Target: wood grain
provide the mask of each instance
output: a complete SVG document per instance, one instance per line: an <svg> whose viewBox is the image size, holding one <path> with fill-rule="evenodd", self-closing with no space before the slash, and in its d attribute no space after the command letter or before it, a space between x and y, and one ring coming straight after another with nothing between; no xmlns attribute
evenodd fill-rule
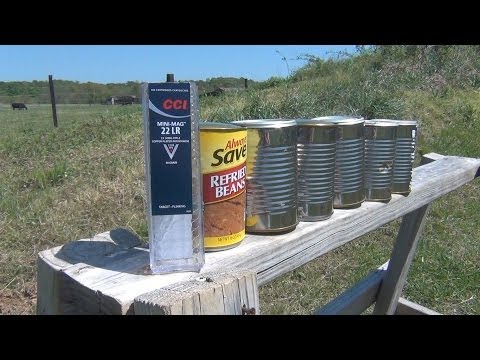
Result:
<svg viewBox="0 0 480 360"><path fill-rule="evenodd" d="M135 314L142 315L241 315L247 310L259 315L259 296L255 272L248 270L233 270L229 272L204 274L192 280L175 284L136 297L134 301Z"/></svg>

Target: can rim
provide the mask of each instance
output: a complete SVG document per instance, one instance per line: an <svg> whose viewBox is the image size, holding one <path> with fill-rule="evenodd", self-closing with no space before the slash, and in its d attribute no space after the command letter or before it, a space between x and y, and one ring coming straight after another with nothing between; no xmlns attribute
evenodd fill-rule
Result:
<svg viewBox="0 0 480 360"><path fill-rule="evenodd" d="M372 119L372 121L379 121L384 122L395 123L398 125L412 125L416 126L418 125L418 121L416 120L406 120L388 119Z"/></svg>
<svg viewBox="0 0 480 360"><path fill-rule="evenodd" d="M383 119L371 119L369 120L365 120L365 126L369 126L386 127L397 127L398 125L398 123L393 121L386 121Z"/></svg>
<svg viewBox="0 0 480 360"><path fill-rule="evenodd" d="M336 125L335 124L329 121L328 121L321 119L297 119L295 120L298 126L320 126L318 127L328 126L332 127Z"/></svg>
<svg viewBox="0 0 480 360"><path fill-rule="evenodd" d="M365 120L364 119L363 117L346 116L340 115L336 115L338 116L328 116L318 117L310 119L310 120L314 121L313 120L317 121L319 120L338 125L348 125L363 124Z"/></svg>
<svg viewBox="0 0 480 360"><path fill-rule="evenodd" d="M200 129L224 130L243 130L243 128L237 125L230 123L210 122L205 121L203 122L199 122Z"/></svg>
<svg viewBox="0 0 480 360"><path fill-rule="evenodd" d="M281 128L285 127L296 126L296 121L292 119L293 120L287 119L248 119L242 120L232 122L232 124L247 128Z"/></svg>

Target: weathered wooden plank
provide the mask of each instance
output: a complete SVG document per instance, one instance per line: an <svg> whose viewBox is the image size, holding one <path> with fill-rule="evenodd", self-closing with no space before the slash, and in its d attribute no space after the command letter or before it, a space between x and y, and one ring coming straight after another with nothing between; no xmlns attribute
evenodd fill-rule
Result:
<svg viewBox="0 0 480 360"><path fill-rule="evenodd" d="M480 159L453 157L445 157L430 164L418 167L413 170L412 191L408 196L394 195L388 204L376 202L366 202L356 209L344 210L336 210L329 220L309 223L300 223L295 230L287 234L266 236L247 235L241 245L229 250L205 254L206 261L201 273L217 272L237 268L248 269L256 272L258 284L261 285L327 252L414 210L471 181L474 177L480 164ZM54 270L63 273L72 284L69 288L73 292L76 286L85 288L83 303L97 304L95 309L107 313L125 313L132 310L133 299L142 294L182 281L192 280L199 275L195 273L177 273L165 275L147 275L143 273L148 265L148 250L136 247L126 249L119 246L109 249L96 241L93 246L100 255L81 258L77 255L70 259L63 254L63 259L68 263ZM55 264L64 252L60 246L39 254L47 264ZM109 238L109 232L100 235Z"/></svg>
<svg viewBox="0 0 480 360"><path fill-rule="evenodd" d="M249 309L257 314L259 313L259 300L255 272L248 270L233 270L225 273L209 273L190 281L183 282L147 293L136 297L134 301L135 314L141 315L242 315L242 308Z"/></svg>
<svg viewBox="0 0 480 360"><path fill-rule="evenodd" d="M128 264L135 263L135 268L138 262L138 254L148 257L148 252L134 247L141 243L135 235L124 229L115 229L109 232L96 235L91 239L84 239L41 252L38 257L37 264L37 314L109 314L128 313L132 304L124 304L116 298L99 293L94 289L81 283L78 279L82 278L83 273L91 275L91 269L99 269L103 272L110 270L116 272L128 270Z"/></svg>
<svg viewBox="0 0 480 360"><path fill-rule="evenodd" d="M426 217L431 205L427 204L403 217L399 232L390 259L390 263L379 291L374 309L373 314L385 314L390 315L394 314L401 293L412 261L416 251L420 235L426 222Z"/></svg>
<svg viewBox="0 0 480 360"><path fill-rule="evenodd" d="M37 261L37 303L36 310L37 314L58 314L63 313L62 307L63 303L63 297L60 288L62 284L66 279L62 278L63 276L62 270L71 266L71 264L56 257L55 258L56 249L52 249L41 252L38 256Z"/></svg>
<svg viewBox="0 0 480 360"><path fill-rule="evenodd" d="M400 297L398 301L397 310L396 308L395 315L442 315L442 314L420 305L412 302L404 298Z"/></svg>
<svg viewBox="0 0 480 360"><path fill-rule="evenodd" d="M387 262L361 280L327 304L321 308L314 311L314 315L351 315L360 314L374 303L389 262Z"/></svg>

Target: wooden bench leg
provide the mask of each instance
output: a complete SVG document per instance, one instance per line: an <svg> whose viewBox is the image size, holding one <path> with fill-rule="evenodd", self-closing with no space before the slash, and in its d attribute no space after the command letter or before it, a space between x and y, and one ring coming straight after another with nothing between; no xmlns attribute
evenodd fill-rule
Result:
<svg viewBox="0 0 480 360"><path fill-rule="evenodd" d="M408 300L401 297L400 296L398 303L395 313L395 315L443 315L439 313L418 304L412 302Z"/></svg>
<svg viewBox="0 0 480 360"><path fill-rule="evenodd" d="M378 294L373 314L386 314L391 315L395 313L400 295L404 286L407 275L417 247L419 238L425 224L426 217L432 204L428 204L404 216L400 228L390 259L389 265Z"/></svg>
<svg viewBox="0 0 480 360"><path fill-rule="evenodd" d="M376 301L377 294L388 266L388 261L363 279L321 308L314 311L313 315L357 315L362 313Z"/></svg>

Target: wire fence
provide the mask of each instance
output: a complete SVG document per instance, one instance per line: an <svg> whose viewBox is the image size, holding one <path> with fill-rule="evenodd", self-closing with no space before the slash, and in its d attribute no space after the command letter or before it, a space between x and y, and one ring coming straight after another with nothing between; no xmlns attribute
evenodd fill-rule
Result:
<svg viewBox="0 0 480 360"><path fill-rule="evenodd" d="M52 80L49 74L49 81L17 82L0 82L0 143L14 137L19 133L59 126L68 127L69 125L95 121L107 115L128 113L140 111L136 107L129 110L124 107L115 105L133 105L141 103L140 83L130 82L123 84L100 84L90 83L84 84L76 82L59 80ZM50 85L53 85L55 97L52 102Z"/></svg>
<svg viewBox="0 0 480 360"><path fill-rule="evenodd" d="M114 124L121 118L127 117L140 126L139 120L142 114L141 105L137 104L126 106L122 106L98 104L57 104L56 111L57 115L58 127L62 133L68 132L74 134L79 127L85 126L92 134L96 132L96 127L108 123ZM51 104L26 104L28 110L12 110L12 106L4 104L0 106L0 164L4 147L8 143L14 142L17 137L33 136L32 141L44 141L37 138L42 134L51 132L55 127L52 108Z"/></svg>
<svg viewBox="0 0 480 360"><path fill-rule="evenodd" d="M57 104L112 104L127 105L127 103L140 103L140 97L136 95L116 95L104 96L86 92L58 92L55 89L55 98ZM13 103L38 104L50 104L51 100L49 91L36 94L20 94L10 95L0 94L0 106L10 105Z"/></svg>
<svg viewBox="0 0 480 360"><path fill-rule="evenodd" d="M61 80L53 80L56 104L115 104L118 100L121 104L134 103L138 103L141 96L141 87L139 82L130 82L119 84L107 84L83 83ZM38 104L50 104L51 102L49 82L45 81L19 82L0 82L0 105L9 105L13 103Z"/></svg>

